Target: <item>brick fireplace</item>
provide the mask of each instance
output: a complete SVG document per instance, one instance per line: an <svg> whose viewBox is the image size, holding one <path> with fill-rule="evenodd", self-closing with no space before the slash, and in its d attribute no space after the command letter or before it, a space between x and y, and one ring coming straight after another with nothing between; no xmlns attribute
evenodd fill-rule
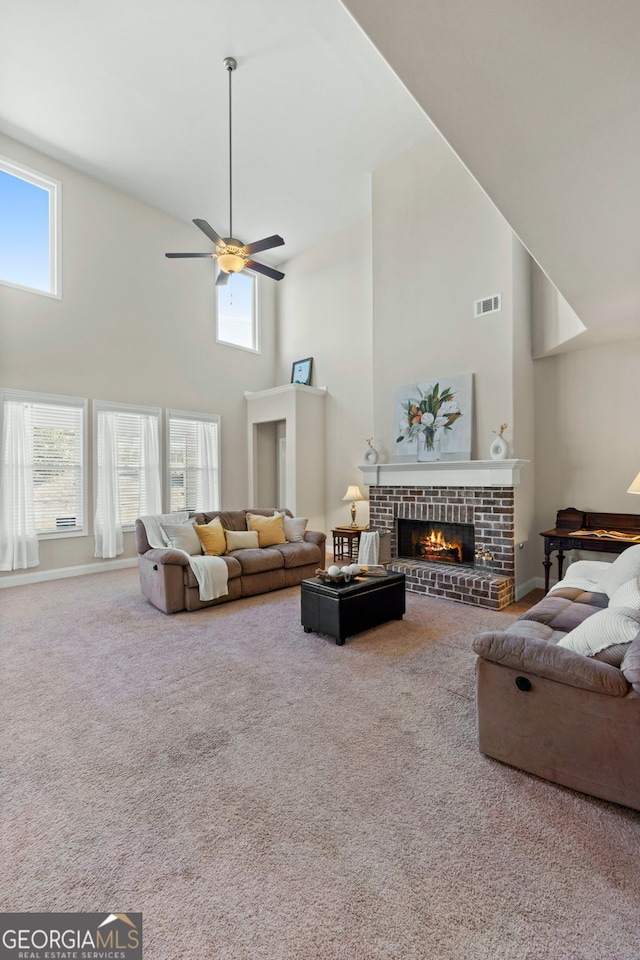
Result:
<svg viewBox="0 0 640 960"><path fill-rule="evenodd" d="M370 508L370 528L390 533L391 570L405 574L408 590L493 609L501 609L513 602L515 595L514 488L518 481L520 461L503 461L497 470L495 464L478 461L466 464L392 464L361 468L369 488ZM398 535L399 521L409 520L427 524L426 530L437 529L439 524L446 525L445 532L469 525L473 531L473 557L466 548L462 560L451 543L442 551L447 562L408 555L406 533L403 533L402 550ZM437 551L426 551L431 556L437 556Z"/></svg>

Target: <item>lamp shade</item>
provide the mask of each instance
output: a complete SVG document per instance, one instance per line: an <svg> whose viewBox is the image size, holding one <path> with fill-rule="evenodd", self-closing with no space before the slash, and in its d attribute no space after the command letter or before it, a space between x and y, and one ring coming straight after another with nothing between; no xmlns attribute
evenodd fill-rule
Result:
<svg viewBox="0 0 640 960"><path fill-rule="evenodd" d="M629 493L640 494L640 472L635 478L630 486L627 491Z"/></svg>
<svg viewBox="0 0 640 960"><path fill-rule="evenodd" d="M358 485L349 485L345 494L342 498L342 500L349 501L364 501L365 499L360 490Z"/></svg>

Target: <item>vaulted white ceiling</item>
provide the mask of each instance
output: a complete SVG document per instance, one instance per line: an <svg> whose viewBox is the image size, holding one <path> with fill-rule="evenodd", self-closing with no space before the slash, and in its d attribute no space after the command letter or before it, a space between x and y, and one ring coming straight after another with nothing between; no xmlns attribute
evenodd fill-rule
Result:
<svg viewBox="0 0 640 960"><path fill-rule="evenodd" d="M400 6L384 0L343 0L345 4L497 207L588 329L575 340L576 345L640 335L640 3L636 0L425 0L404 0Z"/></svg>
<svg viewBox="0 0 640 960"><path fill-rule="evenodd" d="M191 0L0 0L0 130L181 219L203 217L225 235L228 221L227 82L224 57L234 55L239 65L234 77L234 232L247 242L278 231L287 244L262 259L277 264L370 212L370 171L433 133L429 116L587 327L575 343L640 336L640 55L640 2L632 0L404 0L400 5L377 0ZM203 239L194 226L194 249L202 249Z"/></svg>
<svg viewBox="0 0 640 960"><path fill-rule="evenodd" d="M0 0L0 130L187 222L196 217L208 220L221 235L228 235L228 77L223 58L233 55L239 63L233 77L234 176L233 221L235 235L247 242L278 232L286 245L259 258L276 264L370 213L371 170L426 137L432 129L426 117L338 0L70 0ZM194 226L194 250L206 249L208 243Z"/></svg>

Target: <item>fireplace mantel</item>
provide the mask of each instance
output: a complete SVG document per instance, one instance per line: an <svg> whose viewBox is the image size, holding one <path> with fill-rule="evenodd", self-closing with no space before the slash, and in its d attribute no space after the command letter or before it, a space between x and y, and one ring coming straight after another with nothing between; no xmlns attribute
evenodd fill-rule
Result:
<svg viewBox="0 0 640 960"><path fill-rule="evenodd" d="M511 459L507 460L442 461L420 462L400 462L388 464L366 464L359 467L363 476L363 483L368 486L415 487L440 487L451 486L486 487L490 486L515 487L519 485L521 467L529 463L529 460Z"/></svg>

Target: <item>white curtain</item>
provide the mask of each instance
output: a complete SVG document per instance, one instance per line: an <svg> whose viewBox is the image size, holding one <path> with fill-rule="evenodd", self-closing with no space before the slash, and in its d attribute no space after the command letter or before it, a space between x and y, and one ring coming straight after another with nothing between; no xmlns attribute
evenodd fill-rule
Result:
<svg viewBox="0 0 640 960"><path fill-rule="evenodd" d="M218 462L218 443L217 424L203 421L196 421L196 432L199 454L200 467L199 474L199 488L197 492L197 499L198 509L208 511L219 509Z"/></svg>
<svg viewBox="0 0 640 960"><path fill-rule="evenodd" d="M143 415L141 419L141 452L140 475L140 516L160 514L162 510L160 467L159 438L158 417Z"/></svg>
<svg viewBox="0 0 640 960"><path fill-rule="evenodd" d="M100 411L97 420L98 440L97 475L94 480L97 486L96 506L94 522L95 557L111 558L123 553L123 539L119 498L117 425L117 414L113 411Z"/></svg>
<svg viewBox="0 0 640 960"><path fill-rule="evenodd" d="M4 406L2 449L2 459L0 529L0 570L4 571L37 566L39 562L38 545L34 506L33 475L33 434L32 407L24 402L6 400Z"/></svg>

